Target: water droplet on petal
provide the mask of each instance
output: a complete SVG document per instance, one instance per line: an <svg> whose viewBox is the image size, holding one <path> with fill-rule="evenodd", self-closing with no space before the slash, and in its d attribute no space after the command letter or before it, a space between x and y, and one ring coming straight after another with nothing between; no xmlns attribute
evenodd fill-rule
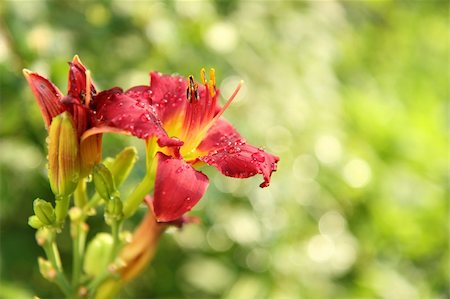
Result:
<svg viewBox="0 0 450 299"><path fill-rule="evenodd" d="M251 154L251 156L254 161L263 162L265 161L265 156L260 152L262 151L257 151L259 152L255 152Z"/></svg>

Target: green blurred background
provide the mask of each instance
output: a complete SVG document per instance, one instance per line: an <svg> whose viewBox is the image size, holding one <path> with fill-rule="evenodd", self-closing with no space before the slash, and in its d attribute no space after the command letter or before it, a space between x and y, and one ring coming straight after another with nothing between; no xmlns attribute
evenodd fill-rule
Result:
<svg viewBox="0 0 450 299"><path fill-rule="evenodd" d="M1 3L0 60L1 96L0 125L1 205L1 275L0 298L31 298L35 293L43 298L57 298L61 294L39 275L36 258L44 254L34 241L34 230L26 225L34 197L52 198L46 175L46 132L38 108L21 72L25 67L50 77L65 93L69 60L77 53L91 71L98 88L105 89L118 85L125 88L138 84L147 84L149 70L197 76L201 67L215 67L218 84L227 97L242 78L246 85L225 115L252 144L260 145L282 157L269 189L258 189L261 177L242 180L227 178L208 168L211 184L205 197L192 213L202 218L202 224L186 226L182 231L170 230L162 239L156 259L142 276L123 291L121 298L183 298L270 299L373 298L393 299L448 298L449 277L447 216L448 174L446 113L448 108L449 60L448 3L432 1L282 1L160 1L7 1ZM114 155L126 144L137 145L141 154L140 163L122 190L123 195L142 177L144 170L142 142L129 138L106 135L104 155ZM99 217L90 222L92 233L105 229ZM70 242L61 238L63 255L69 259Z"/></svg>

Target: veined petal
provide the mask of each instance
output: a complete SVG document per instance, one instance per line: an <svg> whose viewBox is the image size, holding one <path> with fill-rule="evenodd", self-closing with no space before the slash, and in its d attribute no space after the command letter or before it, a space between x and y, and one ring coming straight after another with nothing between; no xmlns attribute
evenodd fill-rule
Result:
<svg viewBox="0 0 450 299"><path fill-rule="evenodd" d="M203 141L197 150L209 153L205 156L203 156L197 159L217 168L222 173L227 176L239 178L245 178L260 174L263 176L264 180L259 187L266 187L269 185L272 172L276 170L279 159L278 157L268 153L261 149L246 143L232 126L224 120L219 120L208 133L207 137Z"/></svg>
<svg viewBox="0 0 450 299"><path fill-rule="evenodd" d="M25 69L23 73L28 82L29 85L35 97L39 107L46 126L48 128L51 122L52 118L60 114L66 110L64 106L60 101L63 96L57 87L51 82L38 74Z"/></svg>
<svg viewBox="0 0 450 299"><path fill-rule="evenodd" d="M187 81L185 78L178 76L166 75L156 72L150 72L150 85L152 104L155 108L160 119L165 124L175 116L176 116L180 113L184 113L185 107L187 103L186 95Z"/></svg>
<svg viewBox="0 0 450 299"><path fill-rule="evenodd" d="M161 121L157 118L155 110L147 101L139 96L135 98L128 95L119 88L114 88L100 93L94 97L94 103L96 111L96 126L105 127L113 127L130 133L138 138L147 139L153 136L157 137L159 146L181 146L183 142L168 137L162 126Z"/></svg>
<svg viewBox="0 0 450 299"><path fill-rule="evenodd" d="M77 54L70 63L69 61L69 69L68 92L68 96L70 97L79 103L83 103L86 96L86 73L87 69L82 63ZM94 85L91 80L90 90L91 96L96 93L96 89Z"/></svg>
<svg viewBox="0 0 450 299"><path fill-rule="evenodd" d="M194 205L199 201L207 189L208 183L208 179L206 175L194 169L182 159L172 158L161 153L157 153L158 163L156 174L154 195L153 208L157 220L161 222L168 222L176 220L183 216L183 214L191 210Z"/></svg>
<svg viewBox="0 0 450 299"><path fill-rule="evenodd" d="M152 104L152 98L151 100L152 92L150 86L144 85L138 85L140 86L135 86L129 89L125 92L126 95L136 100L144 100L148 102L150 104Z"/></svg>

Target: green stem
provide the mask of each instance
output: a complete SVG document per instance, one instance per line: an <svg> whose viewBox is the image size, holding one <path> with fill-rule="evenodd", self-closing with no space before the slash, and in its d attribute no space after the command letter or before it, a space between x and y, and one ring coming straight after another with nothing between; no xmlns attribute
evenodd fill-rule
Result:
<svg viewBox="0 0 450 299"><path fill-rule="evenodd" d="M98 193L96 192L91 198L88 202L84 207L83 210L83 214L86 215L87 215L90 210L96 207L101 200L102 199Z"/></svg>
<svg viewBox="0 0 450 299"><path fill-rule="evenodd" d="M87 231L87 226L84 221L86 217L79 217L81 218L72 219L71 228L72 243L73 247L72 251L72 284L73 288L77 289L80 284L81 272L85 248L86 235ZM87 204L86 179L80 180L74 193L74 198L75 206L81 209Z"/></svg>
<svg viewBox="0 0 450 299"><path fill-rule="evenodd" d="M155 178L156 170L155 156L159 147L157 143L156 138L151 138L146 141L146 175L144 178L134 190L128 197L124 204L124 208L123 210L125 219L133 215L146 195L152 191L154 187Z"/></svg>
<svg viewBox="0 0 450 299"><path fill-rule="evenodd" d="M65 221L65 219L67 215L70 201L70 197L68 196L58 196L56 199L55 211L56 217L56 221L60 228L62 227Z"/></svg>
<svg viewBox="0 0 450 299"><path fill-rule="evenodd" d="M51 234L50 239L45 243L43 247L46 254L47 258L52 264L56 271L55 282L67 298L72 292L71 286L64 275L60 257L58 249L55 241L56 237L56 233L53 229L50 233Z"/></svg>
<svg viewBox="0 0 450 299"><path fill-rule="evenodd" d="M128 218L135 213L137 209L142 202L145 196L152 191L154 184L154 177L147 175L139 184L128 197L124 204L123 212L124 214L124 218Z"/></svg>
<svg viewBox="0 0 450 299"><path fill-rule="evenodd" d="M112 262L115 260L116 256L121 244L119 236L121 228L122 222L123 221L114 221L111 227L111 232L113 239L113 245L110 256L109 261Z"/></svg>
<svg viewBox="0 0 450 299"><path fill-rule="evenodd" d="M86 204L88 200L87 196L86 187L86 180L87 179L83 178L78 183L77 187L74 192L74 202L76 207L83 208Z"/></svg>
<svg viewBox="0 0 450 299"><path fill-rule="evenodd" d="M80 284L81 272L85 248L86 235L85 222L81 222L79 223L72 223L72 227L73 249L73 254L72 277L72 287L76 287Z"/></svg>

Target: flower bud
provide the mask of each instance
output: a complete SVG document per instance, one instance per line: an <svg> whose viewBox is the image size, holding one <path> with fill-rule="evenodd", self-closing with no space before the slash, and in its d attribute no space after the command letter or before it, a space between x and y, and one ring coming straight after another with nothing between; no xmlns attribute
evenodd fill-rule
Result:
<svg viewBox="0 0 450 299"><path fill-rule="evenodd" d="M130 173L137 159L137 150L133 147L127 147L121 151L114 159L108 158L110 159L105 159L104 163L108 168L111 172L117 187L120 186Z"/></svg>
<svg viewBox="0 0 450 299"><path fill-rule="evenodd" d="M101 197L108 201L114 196L118 196L118 192L115 185L114 180L110 171L106 166L100 163L94 167L93 178L96 190Z"/></svg>
<svg viewBox="0 0 450 299"><path fill-rule="evenodd" d="M37 244L40 246L44 246L44 245L52 240L52 235L50 231L45 227L41 227L43 228L38 229L35 236Z"/></svg>
<svg viewBox="0 0 450 299"><path fill-rule="evenodd" d="M107 233L98 233L91 241L87 247L86 253L83 266L86 273L91 276L96 276L104 271L108 264L108 260L110 257L111 251L113 247L113 239L111 235Z"/></svg>
<svg viewBox="0 0 450 299"><path fill-rule="evenodd" d="M114 221L119 221L123 219L123 204L120 198L116 196L115 196L111 198L111 199L107 204L106 210L105 217L107 224L111 224L113 220Z"/></svg>
<svg viewBox="0 0 450 299"><path fill-rule="evenodd" d="M65 112L53 118L52 122L49 129L48 158L48 174L52 191L57 196L69 196L76 188L79 176L79 163L78 142L77 133L72 118L68 112Z"/></svg>
<svg viewBox="0 0 450 299"><path fill-rule="evenodd" d="M36 215L35 215L28 217L28 225L29 225L33 228L38 229L44 226L44 225L39 219Z"/></svg>
<svg viewBox="0 0 450 299"><path fill-rule="evenodd" d="M54 281L55 278L57 273L55 269L52 265L51 262L41 257L39 257L38 260L39 269L42 276L46 279L50 281Z"/></svg>
<svg viewBox="0 0 450 299"><path fill-rule="evenodd" d="M56 219L56 217L54 209L51 203L48 202L42 199L35 199L33 203L33 209L35 214L41 222L45 225L51 225L55 223Z"/></svg>

